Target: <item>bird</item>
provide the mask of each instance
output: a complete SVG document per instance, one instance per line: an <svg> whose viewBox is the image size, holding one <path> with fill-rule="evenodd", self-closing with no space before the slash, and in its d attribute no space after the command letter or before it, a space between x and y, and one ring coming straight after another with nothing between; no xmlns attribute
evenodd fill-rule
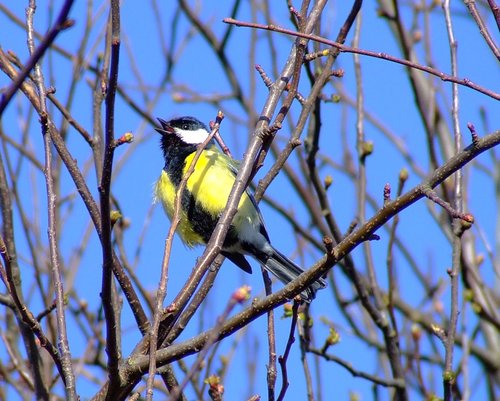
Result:
<svg viewBox="0 0 500 401"><path fill-rule="evenodd" d="M226 205L237 174L238 161L220 151L212 138L201 153L181 195L180 219L176 230L182 241L190 248L199 245L207 244ZM247 273L252 273L252 268L246 256L252 257L265 269L274 275L286 285L300 275L304 270L272 246L259 208L254 198L247 189L243 194L239 202L237 211L232 221L222 247L221 254ZM159 177L154 186L154 199L162 204L170 221L174 213L176 192L198 149L198 145L204 142L210 134L207 126L195 117L185 116L168 120L157 118L161 126L154 128L161 136L160 144L165 164ZM300 293L300 298L308 304L315 297L316 291L326 286L325 280L320 278Z"/></svg>

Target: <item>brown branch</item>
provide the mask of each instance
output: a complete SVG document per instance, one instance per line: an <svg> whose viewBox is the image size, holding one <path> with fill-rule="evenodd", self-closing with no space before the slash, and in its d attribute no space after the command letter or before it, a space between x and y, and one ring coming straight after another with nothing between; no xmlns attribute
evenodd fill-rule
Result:
<svg viewBox="0 0 500 401"><path fill-rule="evenodd" d="M363 226L349 235L333 249L332 254L321 259L310 269L301 275L301 277L273 294L263 299L257 300L247 309L227 320L221 329L218 339L225 338L267 312L270 308L274 308L284 303L288 299L299 293L324 274L336 263L374 233L395 215L425 196L422 189L424 184L420 184L389 203L382 209ZM479 140L478 144L474 149L470 146L459 153L431 174L425 181L425 185L437 186L460 168L482 153L500 143L500 130ZM206 332L184 342L172 345L157 352L157 363L163 365L197 352L206 342ZM142 370L148 366L148 357L138 357L130 360L123 366L122 376L125 382L138 376Z"/></svg>
<svg viewBox="0 0 500 401"><path fill-rule="evenodd" d="M462 241L461 239L463 231L459 221L452 221L453 232L452 249L452 266L449 272L451 292L450 301L450 314L448 331L445 343L445 361L443 375L444 401L450 401L453 397L453 391L456 383L453 368L454 346L454 341L457 330L458 317L459 311L459 275L461 263L462 247ZM443 7L450 49L451 69L453 76L457 76L457 44L455 39L453 30L450 6L450 0L444 0ZM462 145L462 137L458 115L459 111L458 84L452 84L452 107L451 114L453 125L455 152L459 152ZM455 175L454 192L454 210L459 214L462 212L464 204L463 199L463 184L462 171L458 169Z"/></svg>
<svg viewBox="0 0 500 401"><path fill-rule="evenodd" d="M62 7L60 12L53 26L44 37L41 43L34 51L22 69L17 75L13 81L3 94L0 103L0 116L1 116L15 93L19 90L22 84L33 68L43 56L60 32L72 26L73 22L67 19L67 17L73 4L74 0L66 0Z"/></svg>
<svg viewBox="0 0 500 401"><path fill-rule="evenodd" d="M54 92L48 92L47 97L56 107L61 113L64 117L67 122L78 132L79 132L83 139L91 146L93 146L93 142L92 138L86 129L75 120L68 109L57 99Z"/></svg>
<svg viewBox="0 0 500 401"><path fill-rule="evenodd" d="M462 220L467 223L474 223L474 217L469 213L465 213L460 211L456 209L448 203L439 197L436 192L430 187L423 186L422 189L425 196L429 199L443 208L452 218L456 218Z"/></svg>
<svg viewBox="0 0 500 401"><path fill-rule="evenodd" d="M394 309L394 298L397 293L398 289L394 272L393 258L394 252L394 244L396 237L396 229L399 223L399 213L393 220L389 232L389 239L387 247L387 254L386 258L388 285L388 302L387 308L390 315L393 328L398 334L398 327ZM408 178L407 170L402 170L399 175L398 185L396 197L400 197L402 193L404 185Z"/></svg>
<svg viewBox="0 0 500 401"><path fill-rule="evenodd" d="M183 381L178 387L173 389L168 400L171 401L177 401L180 393L184 388L192 377L199 369L212 345L218 341L219 332L223 326L224 323L235 306L248 300L250 296L250 287L244 286L234 291L226 306L225 310L223 312L217 319L215 326L208 332L207 339L203 347L198 354L198 355L190 370L186 375Z"/></svg>
<svg viewBox="0 0 500 401"><path fill-rule="evenodd" d="M268 362L266 368L267 372L266 377L268 392L268 401L275 401L275 391L277 375L276 360L276 341L275 318L274 308L267 313L267 334L268 356ZM272 293L272 281L267 271L261 268L265 289L266 296Z"/></svg>
<svg viewBox="0 0 500 401"><path fill-rule="evenodd" d="M45 163L44 168L44 174L46 186L48 221L47 231L49 247L49 254L52 278L55 289L56 302L57 340L63 380L66 398L70 401L77 401L75 376L67 333L63 281L57 241L57 221L56 212L57 202L54 176L55 176L51 142L51 129L53 125L47 112L45 82L38 60L33 67L34 82L37 88L40 108L40 117L41 131L43 138ZM36 1L31 0L26 11L27 20L28 46L31 56L36 53L34 41L34 15L36 7Z"/></svg>
<svg viewBox="0 0 500 401"><path fill-rule="evenodd" d="M63 161L88 211L100 240L101 240L101 225L100 212L98 207L75 160L67 148L64 140L59 132L54 127L51 132L51 139L59 155ZM132 284L121 266L117 257L113 254L113 271L125 295L133 313L142 334L147 331L147 318L137 295ZM40 106L37 96L33 87L24 82L20 89L24 93L38 113L40 113ZM16 72L12 67L7 56L0 47L0 67L12 80L16 76Z"/></svg>
<svg viewBox="0 0 500 401"><path fill-rule="evenodd" d="M428 66L424 66L410 61L398 58L382 52L377 52L353 48L334 41L329 40L317 35L298 32L294 31L274 25L268 25L256 23L241 21L230 18L225 18L223 22L234 25L244 27L267 30L307 39L328 45L336 48L341 52L354 53L370 57L377 58L389 61L422 71L438 77L443 81L448 82L452 82L472 89L488 96L496 100L500 100L500 94L476 84L467 78L457 78Z"/></svg>
<svg viewBox="0 0 500 401"><path fill-rule="evenodd" d="M392 387L404 389L406 385L403 378L389 379L385 379L379 376L367 373L357 369L349 362L332 354L329 354L321 350L314 348L308 348L308 351L325 359L325 360L334 362L338 364L347 370L354 377L358 377L366 379L376 384L381 385L385 387Z"/></svg>
<svg viewBox="0 0 500 401"><path fill-rule="evenodd" d="M192 300L189 305L185 308L183 312L175 322L175 324L168 326L162 324L162 330L164 330L168 333L162 343L162 347L172 343L182 332L188 323L205 299L208 293L213 286L215 279L224 260L224 256L219 255L211 265L204 278L204 280L198 291L194 294ZM171 305L176 304L175 300ZM187 281L191 283L191 278Z"/></svg>
<svg viewBox="0 0 500 401"><path fill-rule="evenodd" d="M188 19L196 28L214 51L225 72L227 80L229 81L230 87L234 89L233 95L247 112L252 108L246 103L243 90L240 84L237 73L231 64L230 59L225 51L224 47L227 42L229 31L227 31L222 40L218 42L216 35L210 28L210 24L203 24L202 22L189 6L185 0L178 0L178 4Z"/></svg>
<svg viewBox="0 0 500 401"><path fill-rule="evenodd" d="M495 0L487 0L489 6L491 10L496 23L498 29L500 30L500 7L496 4Z"/></svg>
<svg viewBox="0 0 500 401"><path fill-rule="evenodd" d="M108 390L111 395L119 381L118 368L121 357L119 306L113 292L113 254L111 236L111 224L110 191L115 145L114 140L115 99L118 76L120 47L120 5L118 0L111 0L108 33L111 40L111 56L109 74L106 87L105 112L105 146L101 177L99 187L101 230L102 258L102 273L101 294L106 326L106 342L108 377L111 383Z"/></svg>
<svg viewBox="0 0 500 401"><path fill-rule="evenodd" d="M277 401L282 401L284 398L289 385L288 379L287 364L288 359L292 346L295 342L295 338L294 333L297 326L298 312L299 307L300 303L295 300L292 307L292 319L291 319L289 335L284 354L278 358L282 373L282 387L278 396Z"/></svg>
<svg viewBox="0 0 500 401"><path fill-rule="evenodd" d="M40 324L35 318L33 314L24 302L20 281L19 267L16 260L12 258L10 249L15 250L14 243L10 237L9 232L13 226L10 225L11 221L11 209L5 197L6 188L5 173L2 161L0 157L0 200L3 222L3 236L0 236L0 253L5 265L1 267L2 277L15 306L15 310L16 317L19 321L22 334L29 346L27 350L29 360L35 381L36 394L39 396L44 395L46 399L48 396L47 386L42 377L40 370L40 356L37 350L38 346L35 345L33 335L36 336L40 346L44 348L52 358L61 377L64 378L64 374L58 350L46 336ZM3 239L7 233L6 241Z"/></svg>
<svg viewBox="0 0 500 401"><path fill-rule="evenodd" d="M476 23L479 29L480 34L482 35L485 41L499 62L500 60L500 50L498 46L497 46L481 16L477 9L475 0L465 0L464 3L469 11L473 19Z"/></svg>

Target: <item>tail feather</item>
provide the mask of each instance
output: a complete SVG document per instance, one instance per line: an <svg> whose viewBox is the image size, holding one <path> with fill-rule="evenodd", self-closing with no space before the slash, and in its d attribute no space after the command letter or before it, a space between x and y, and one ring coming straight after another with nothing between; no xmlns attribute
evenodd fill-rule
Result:
<svg viewBox="0 0 500 401"><path fill-rule="evenodd" d="M277 250L273 248L273 253L264 261L260 261L265 269L273 274L286 285L287 284L298 277L304 270ZM302 300L308 303L315 298L316 291L326 287L326 282L322 279L318 279L307 288L300 294Z"/></svg>

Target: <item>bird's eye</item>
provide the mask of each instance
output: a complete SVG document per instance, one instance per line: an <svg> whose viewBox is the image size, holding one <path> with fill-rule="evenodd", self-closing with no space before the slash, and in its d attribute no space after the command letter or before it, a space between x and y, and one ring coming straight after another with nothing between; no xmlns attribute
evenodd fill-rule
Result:
<svg viewBox="0 0 500 401"><path fill-rule="evenodd" d="M186 124L183 125L183 130L188 130L188 125Z"/></svg>

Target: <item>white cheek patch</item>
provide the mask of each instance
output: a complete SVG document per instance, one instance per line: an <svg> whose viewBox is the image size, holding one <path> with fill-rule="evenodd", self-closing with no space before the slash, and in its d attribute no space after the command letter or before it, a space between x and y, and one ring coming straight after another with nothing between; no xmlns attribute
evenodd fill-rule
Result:
<svg viewBox="0 0 500 401"><path fill-rule="evenodd" d="M193 131L180 129L176 128L176 133L180 139L182 139L185 143L190 144L199 144L203 142L209 135L209 134L205 129L201 128Z"/></svg>

